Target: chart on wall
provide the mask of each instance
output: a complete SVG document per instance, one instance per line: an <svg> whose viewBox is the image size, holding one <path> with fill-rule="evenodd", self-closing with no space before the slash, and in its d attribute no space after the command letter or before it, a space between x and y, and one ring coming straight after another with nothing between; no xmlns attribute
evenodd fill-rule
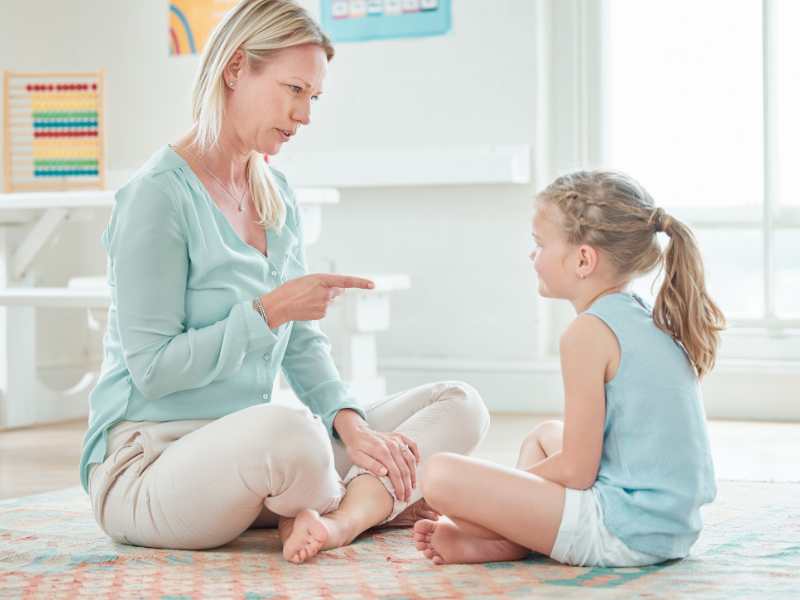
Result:
<svg viewBox="0 0 800 600"><path fill-rule="evenodd" d="M323 28L334 42L350 42L407 37L422 37L446 34L451 28L451 7L450 0L321 0L321 20Z"/></svg>
<svg viewBox="0 0 800 600"><path fill-rule="evenodd" d="M169 40L170 56L200 54L212 31L226 13L236 5L239 0L171 0L169 7Z"/></svg>
<svg viewBox="0 0 800 600"><path fill-rule="evenodd" d="M4 138L3 151L5 191L65 190L69 189L104 188L103 73L27 73L5 72L3 89L4 101Z"/></svg>

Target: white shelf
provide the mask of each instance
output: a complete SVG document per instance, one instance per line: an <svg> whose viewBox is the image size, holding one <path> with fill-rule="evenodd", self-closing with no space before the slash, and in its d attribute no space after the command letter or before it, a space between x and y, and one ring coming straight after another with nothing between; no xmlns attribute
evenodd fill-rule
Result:
<svg viewBox="0 0 800 600"><path fill-rule="evenodd" d="M363 187L488 184L530 184L531 159L530 146L526 144L515 145L475 145L444 147L396 148L358 150L341 150L325 152L297 152L285 151L271 159L293 184L302 186Z"/></svg>
<svg viewBox="0 0 800 600"><path fill-rule="evenodd" d="M106 307L110 305L110 291L106 288L84 289L35 287L37 288L6 288L0 289L0 306L30 306L40 308L83 308Z"/></svg>
<svg viewBox="0 0 800 600"><path fill-rule="evenodd" d="M87 190L85 191L43 192L5 193L0 194L0 211L33 210L40 210L52 208L74 208L109 207L113 204L114 190Z"/></svg>
<svg viewBox="0 0 800 600"><path fill-rule="evenodd" d="M109 208L113 206L115 190L87 190L81 191L6 193L0 193L0 212L13 212L23 210L45 210L53 208ZM335 204L339 202L339 193L336 189L324 188L297 188L295 193L298 204L318 205L323 204Z"/></svg>

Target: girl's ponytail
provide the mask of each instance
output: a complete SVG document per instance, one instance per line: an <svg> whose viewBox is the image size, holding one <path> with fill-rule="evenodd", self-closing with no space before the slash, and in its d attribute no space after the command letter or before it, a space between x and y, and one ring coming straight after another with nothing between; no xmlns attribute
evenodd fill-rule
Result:
<svg viewBox="0 0 800 600"><path fill-rule="evenodd" d="M707 293L702 258L695 238L688 226L668 215L660 207L653 210L650 220L657 232L662 231L668 235L670 240L664 254L664 279L653 308L653 320L656 325L682 344L700 379L714 367L719 343L719 333L725 326L725 317Z"/></svg>

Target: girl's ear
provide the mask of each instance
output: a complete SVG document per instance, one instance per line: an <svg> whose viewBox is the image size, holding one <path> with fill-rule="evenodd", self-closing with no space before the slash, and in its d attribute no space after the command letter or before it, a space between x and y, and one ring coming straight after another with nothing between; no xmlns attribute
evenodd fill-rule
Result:
<svg viewBox="0 0 800 600"><path fill-rule="evenodd" d="M578 247L577 251L578 265L577 263L576 274L580 280L588 277L596 270L598 263L598 252L591 246L584 244Z"/></svg>

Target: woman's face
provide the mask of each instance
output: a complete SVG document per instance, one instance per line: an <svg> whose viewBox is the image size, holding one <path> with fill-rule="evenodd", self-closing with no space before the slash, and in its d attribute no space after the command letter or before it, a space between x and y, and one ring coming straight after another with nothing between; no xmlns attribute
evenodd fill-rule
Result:
<svg viewBox="0 0 800 600"><path fill-rule="evenodd" d="M327 58L324 50L317 45L307 44L281 50L260 65L249 64L238 51L225 73L227 81L235 81L234 88L226 87L227 98L223 128L228 130L242 150L274 155L295 135L300 125L308 125L310 121L311 105L321 93L322 84L327 71ZM241 67L236 71L237 59L241 61Z"/></svg>

